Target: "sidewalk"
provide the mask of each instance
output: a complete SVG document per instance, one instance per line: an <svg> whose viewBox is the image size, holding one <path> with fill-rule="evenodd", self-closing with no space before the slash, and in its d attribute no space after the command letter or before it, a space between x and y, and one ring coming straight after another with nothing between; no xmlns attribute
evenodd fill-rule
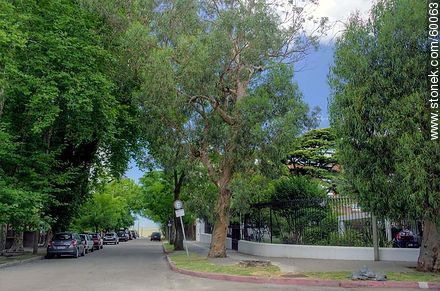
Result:
<svg viewBox="0 0 440 291"><path fill-rule="evenodd" d="M374 261L359 261L337 260L302 259L288 258L261 257L252 255L242 254L234 250L227 250L227 258L208 259L217 264L232 265L237 263L241 260L270 260L275 265L279 267L283 273L325 272L335 272L340 271L355 272L364 266L366 266L376 272L380 272L384 273L391 272L412 272L416 266L416 263L406 262ZM203 256L207 256L209 249L209 244L192 241L188 241L188 249L190 253L196 253Z"/></svg>
<svg viewBox="0 0 440 291"><path fill-rule="evenodd" d="M20 264L42 259L46 253L46 248L42 247L40 247L37 254L32 254L32 248L24 248L24 252L22 255L16 256L7 257L3 256L0 256L0 269Z"/></svg>

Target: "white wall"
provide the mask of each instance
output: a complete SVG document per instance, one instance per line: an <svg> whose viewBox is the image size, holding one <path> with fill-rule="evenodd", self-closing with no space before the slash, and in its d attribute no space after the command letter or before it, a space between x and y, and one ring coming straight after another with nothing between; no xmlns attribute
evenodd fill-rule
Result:
<svg viewBox="0 0 440 291"><path fill-rule="evenodd" d="M209 244L211 243L212 235L210 234L201 233L200 236L200 242ZM228 249L232 249L232 239L230 238L226 238L226 248Z"/></svg>
<svg viewBox="0 0 440 291"><path fill-rule="evenodd" d="M242 253L260 256L274 257L297 258L324 259L347 260L374 260L374 253L372 247L349 247L327 246L296 245L259 243L240 240L238 243L238 251ZM419 254L419 249L389 248L380 248L379 256L380 260L389 261L401 261L416 262Z"/></svg>

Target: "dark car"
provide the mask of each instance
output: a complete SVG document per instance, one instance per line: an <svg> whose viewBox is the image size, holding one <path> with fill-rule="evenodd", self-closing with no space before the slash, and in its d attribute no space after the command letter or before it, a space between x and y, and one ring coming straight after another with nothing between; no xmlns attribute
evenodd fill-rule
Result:
<svg viewBox="0 0 440 291"><path fill-rule="evenodd" d="M161 234L158 232L153 232L151 235L150 240L153 241L161 241Z"/></svg>
<svg viewBox="0 0 440 291"><path fill-rule="evenodd" d="M127 242L129 239L129 234L125 231L121 231L123 230L117 232L119 233L117 234L119 238L119 241L123 241Z"/></svg>
<svg viewBox="0 0 440 291"><path fill-rule="evenodd" d="M137 236L135 231L133 230L131 230L129 231L133 239L137 239Z"/></svg>
<svg viewBox="0 0 440 291"><path fill-rule="evenodd" d="M406 229L403 229L397 233L393 240L393 247L400 248L420 248L419 237L410 230Z"/></svg>
<svg viewBox="0 0 440 291"><path fill-rule="evenodd" d="M93 241L93 245L96 250L102 249L103 247L103 239L99 233L92 233L91 236Z"/></svg>
<svg viewBox="0 0 440 291"><path fill-rule="evenodd" d="M110 243L115 244L119 244L119 239L116 233L114 232L109 232L105 234L103 240L103 244L105 245Z"/></svg>
<svg viewBox="0 0 440 291"><path fill-rule="evenodd" d="M68 232L60 232L62 233L57 233L53 236L51 241L49 241L47 249L47 258L52 258L56 255L57 256L66 255L70 255L76 258L80 256L85 256L86 248L82 242L81 238L78 233Z"/></svg>

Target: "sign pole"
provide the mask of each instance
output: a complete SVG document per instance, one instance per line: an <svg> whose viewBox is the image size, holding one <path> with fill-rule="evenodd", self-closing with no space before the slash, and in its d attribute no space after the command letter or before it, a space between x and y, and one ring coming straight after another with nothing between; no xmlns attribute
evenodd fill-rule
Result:
<svg viewBox="0 0 440 291"><path fill-rule="evenodd" d="M180 219L183 236L183 242L186 252L187 256L189 256L188 249L187 245L185 232L183 222L182 216L184 216L185 215L182 201L178 200L175 200L173 204L174 205L176 217L179 217Z"/></svg>
<svg viewBox="0 0 440 291"><path fill-rule="evenodd" d="M189 256L188 249L187 245L185 232L183 223L182 216L180 216L180 220L182 229L183 237L183 241L187 256Z"/></svg>

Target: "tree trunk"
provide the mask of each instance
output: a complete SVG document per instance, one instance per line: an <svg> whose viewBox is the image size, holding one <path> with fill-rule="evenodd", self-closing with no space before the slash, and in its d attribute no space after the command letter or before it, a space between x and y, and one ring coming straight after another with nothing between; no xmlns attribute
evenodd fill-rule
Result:
<svg viewBox="0 0 440 291"><path fill-rule="evenodd" d="M6 253L11 254L19 254L24 252L23 243L23 238L24 232L22 231L18 232L15 232L14 239L12 246L6 251Z"/></svg>
<svg viewBox="0 0 440 291"><path fill-rule="evenodd" d="M418 260L417 270L427 272L440 272L440 232L438 227L434 221L428 220L424 220L424 227L423 234L422 243Z"/></svg>
<svg viewBox="0 0 440 291"><path fill-rule="evenodd" d="M38 252L38 243L40 235L40 233L37 229L37 231L34 231L33 240L33 254L37 254Z"/></svg>
<svg viewBox="0 0 440 291"><path fill-rule="evenodd" d="M1 224L0 222L0 255L2 255L4 250L5 250L6 244L6 235L7 229L6 224Z"/></svg>
<svg viewBox="0 0 440 291"><path fill-rule="evenodd" d="M184 250L183 239L182 226L181 228L180 218L175 217L174 219L175 231L174 246L174 250Z"/></svg>
<svg viewBox="0 0 440 291"><path fill-rule="evenodd" d="M219 188L219 196L217 202L215 217L215 222L213 230L211 243L210 250L208 255L209 257L222 258L226 257L226 242L227 232L229 221L229 216L230 196L231 192L225 185Z"/></svg>

